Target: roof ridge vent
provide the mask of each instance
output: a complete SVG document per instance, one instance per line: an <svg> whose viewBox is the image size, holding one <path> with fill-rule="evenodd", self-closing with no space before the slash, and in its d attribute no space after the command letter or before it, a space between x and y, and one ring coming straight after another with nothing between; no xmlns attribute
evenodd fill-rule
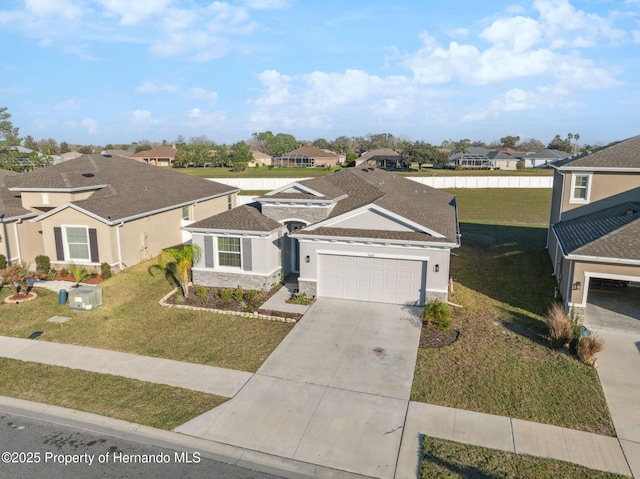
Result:
<svg viewBox="0 0 640 479"><path fill-rule="evenodd" d="M629 209L625 211L625 215L628 216L632 216L638 213L638 211L633 209Z"/></svg>

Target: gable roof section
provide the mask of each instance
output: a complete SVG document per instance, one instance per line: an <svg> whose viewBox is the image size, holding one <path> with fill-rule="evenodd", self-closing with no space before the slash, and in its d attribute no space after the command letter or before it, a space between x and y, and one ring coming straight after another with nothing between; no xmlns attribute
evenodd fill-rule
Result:
<svg viewBox="0 0 640 479"><path fill-rule="evenodd" d="M7 179L19 177L21 173L0 169L0 222L4 222L9 221L36 216L36 214L22 207L22 204L20 196L17 192L10 191L7 187Z"/></svg>
<svg viewBox="0 0 640 479"><path fill-rule="evenodd" d="M359 158L359 160L364 161L377 157L387 157L402 158L401 154L395 150L391 148L382 148L380 149L376 149L368 151L362 154Z"/></svg>
<svg viewBox="0 0 640 479"><path fill-rule="evenodd" d="M281 224L261 214L256 203L251 204L243 205L196 222L184 228L186 231L193 231L202 230L224 232L263 233L269 233L285 227Z"/></svg>
<svg viewBox="0 0 640 479"><path fill-rule="evenodd" d="M136 158L174 158L178 150L172 146L166 145L161 145L161 146L133 154L131 157Z"/></svg>
<svg viewBox="0 0 640 479"><path fill-rule="evenodd" d="M608 170L606 169L640 171L640 135L639 135L596 150L591 152L584 153L576 157L570 157L557 163L555 167L561 170L570 170L574 169L585 170Z"/></svg>
<svg viewBox="0 0 640 479"><path fill-rule="evenodd" d="M261 201L292 200L321 200L324 202L333 202L344 197L346 192L326 179L329 177L322 177L305 180L300 180L286 185L262 196L257 199ZM297 191L289 191L291 190L299 190Z"/></svg>
<svg viewBox="0 0 640 479"><path fill-rule="evenodd" d="M131 159L119 157L104 157L100 155L83 155L82 157L22 174L17 179L11 178L13 191L79 191L96 190L89 198L64 204L40 216L35 221L51 215L64 208L71 207L90 215L108 224L112 224L133 219L239 191L239 189L211 181L141 163Z"/></svg>
<svg viewBox="0 0 640 479"><path fill-rule="evenodd" d="M565 256L576 256L625 260L640 261L640 203L629 202L556 224L552 226L554 232L559 241Z"/></svg>
<svg viewBox="0 0 640 479"><path fill-rule="evenodd" d="M322 178L347 193L347 197L339 201L326 219L297 231L294 235L308 235L383 238L394 239L407 239L432 242L458 243L458 227L455 195L426 186L405 178L374 168L348 168ZM424 231L432 231L433 235L422 232L406 232L382 230L368 230L330 227L332 220L339 216L347 217L350 213L355 214L370 205L376 206L381 210L405 219L408 223L418 225Z"/></svg>

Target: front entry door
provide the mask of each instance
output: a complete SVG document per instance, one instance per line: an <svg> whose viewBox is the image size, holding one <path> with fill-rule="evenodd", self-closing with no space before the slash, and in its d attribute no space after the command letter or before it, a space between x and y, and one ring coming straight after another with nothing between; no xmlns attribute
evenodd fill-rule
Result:
<svg viewBox="0 0 640 479"><path fill-rule="evenodd" d="M283 262L286 266L285 270L288 272L299 273L300 269L300 253L298 240L287 235L286 240L287 244L284 250L284 255ZM300 222L288 222L286 224L288 232L293 232L300 228L305 226L305 224Z"/></svg>

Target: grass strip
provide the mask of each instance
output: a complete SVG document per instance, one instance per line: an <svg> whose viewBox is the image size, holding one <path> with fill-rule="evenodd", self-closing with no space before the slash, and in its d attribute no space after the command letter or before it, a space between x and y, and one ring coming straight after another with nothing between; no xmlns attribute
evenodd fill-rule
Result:
<svg viewBox="0 0 640 479"><path fill-rule="evenodd" d="M535 479L562 478L572 479L576 478L589 479L627 479L626 476L595 470L582 466L562 461L523 455L459 443L426 436L423 439L420 473L421 479L452 479L456 478L475 479L496 479L519 478Z"/></svg>
<svg viewBox="0 0 640 479"><path fill-rule="evenodd" d="M162 429L171 430L193 418L225 402L227 398L186 389L115 376L30 362L0 358L0 395L49 404L123 420Z"/></svg>

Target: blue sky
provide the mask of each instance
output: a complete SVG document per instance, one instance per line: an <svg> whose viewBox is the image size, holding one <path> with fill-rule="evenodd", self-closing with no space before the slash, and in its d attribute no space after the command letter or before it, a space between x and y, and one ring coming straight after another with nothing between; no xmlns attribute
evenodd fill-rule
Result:
<svg viewBox="0 0 640 479"><path fill-rule="evenodd" d="M21 135L82 144L127 143L144 139L157 141L204 135L220 144L249 139L254 131L286 132L301 140L382 133L439 144L444 140L467 138L489 142L509 134L549 142L555 134L580 133L580 143L606 143L640 134L640 0L576 0L478 1L280 0L202 1L196 0L4 0L0 7L0 43L4 46L0 66L0 106L7 106Z"/></svg>

